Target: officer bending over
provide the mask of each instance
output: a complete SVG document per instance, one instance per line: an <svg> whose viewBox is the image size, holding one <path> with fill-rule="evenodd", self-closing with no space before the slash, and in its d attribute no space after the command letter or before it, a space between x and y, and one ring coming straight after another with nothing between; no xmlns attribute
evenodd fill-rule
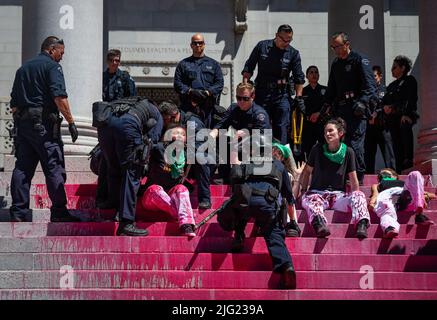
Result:
<svg viewBox="0 0 437 320"><path fill-rule="evenodd" d="M27 215L31 213L29 206L30 201L29 197L31 182L39 161L46 178L48 193L52 203L51 212L51 222L72 221L79 221L70 215L66 207L67 199L64 186L66 178L63 144L61 136L61 123L63 119L58 113L62 113L68 124L73 143L78 139L78 132L69 105L62 68L59 63L63 56L65 47L63 40L50 35L41 45L41 54L25 63L16 73L11 96L11 104L14 121L14 138L16 146L16 162L12 177L11 184L12 205L10 211L12 221L19 222L25 221Z"/></svg>
<svg viewBox="0 0 437 320"><path fill-rule="evenodd" d="M180 111L176 105L169 101L164 101L158 107L164 120L165 131L175 124L185 127L187 129L190 127L196 135L201 129L207 129L202 119L196 114L192 112L188 112ZM198 201L199 203L198 208L202 210L211 208L211 199L210 184L211 172L213 171L214 165L202 165L198 163L194 163L191 173L193 173L198 185ZM195 145L188 145L189 152L196 152L192 148L197 148L205 142L197 140L196 138ZM184 184L190 188L190 186L186 180Z"/></svg>
<svg viewBox="0 0 437 320"><path fill-rule="evenodd" d="M116 207L118 207L120 222L116 235L139 236L145 236L148 234L147 230L139 229L135 227L135 209L137 197L137 193L140 186L140 182L150 149L147 150L147 141L154 140L161 135L163 124L162 118L157 108L147 100L140 100L132 106L125 108L122 107L129 104L123 104L123 100L119 100L119 108L115 108L113 112L109 117L106 124L98 127L98 137L108 169L107 177L109 193L117 202ZM120 199L115 199L118 193Z"/></svg>

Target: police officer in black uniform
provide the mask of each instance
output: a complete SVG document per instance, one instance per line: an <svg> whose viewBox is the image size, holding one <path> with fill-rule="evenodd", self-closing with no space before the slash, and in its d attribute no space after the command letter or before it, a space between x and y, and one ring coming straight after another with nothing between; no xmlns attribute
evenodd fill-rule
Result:
<svg viewBox="0 0 437 320"><path fill-rule="evenodd" d="M196 135L201 130L207 128L199 116L191 112L186 112L179 110L175 104L169 101L164 101L158 107L164 120L164 132L173 124L181 125ZM203 165L198 163L194 163L192 172L198 184L198 195L199 209L207 209L211 208L211 200L210 185L211 173L216 166L209 164ZM188 143L188 152L196 152L196 149L206 141L200 141L196 139L194 146Z"/></svg>
<svg viewBox="0 0 437 320"><path fill-rule="evenodd" d="M145 236L148 234L147 230L140 229L135 226L135 206L145 163L145 142L148 139L158 141L163 128L163 121L160 113L156 106L146 99L142 100L138 98L135 104L119 112L115 111L109 118L106 125L98 128L98 137L108 169L107 177L109 193L117 203L115 205L118 209L120 221L119 227L116 235L141 236ZM123 100L117 100L121 101L120 105L127 105L122 103ZM115 198L119 195L119 199Z"/></svg>
<svg viewBox="0 0 437 320"><path fill-rule="evenodd" d="M272 121L273 133L274 137L279 140L284 145L288 143L288 132L290 123L291 101L292 88L293 82L296 95L295 104L301 112L305 113L305 106L302 97L303 84L305 83L305 76L302 70L299 51L289 45L293 37L293 29L288 25L281 25L278 29L275 39L262 41L257 44L246 63L242 72L243 78L243 82L247 82L252 76L255 68L258 64L258 75L255 82L256 86L256 103L264 108ZM292 71L292 77L289 76Z"/></svg>
<svg viewBox="0 0 437 320"><path fill-rule="evenodd" d="M220 129L228 129L231 125L237 132L237 134L244 134L239 130L248 129L250 132L254 129L259 129L262 131L265 129L271 129L269 116L265 110L253 101L256 99L254 86L249 83L242 83L237 86L236 92L237 103L230 106L220 122L215 126L211 133L214 138L217 138Z"/></svg>
<svg viewBox="0 0 437 320"><path fill-rule="evenodd" d="M192 112L198 115L204 123L207 128L211 128L211 123L214 111L214 106L219 104L221 94L223 89L224 83L222 71L219 63L215 60L206 56L204 52L205 48L205 42L204 37L200 34L194 34L191 40L191 47L193 55L181 61L177 66L174 79L174 87L176 91L180 96L181 102L181 109L186 112Z"/></svg>
<svg viewBox="0 0 437 320"><path fill-rule="evenodd" d="M337 56L332 64L328 83L328 87L326 95L327 103L331 105L336 116L340 117L346 121L348 128L345 142L353 149L356 155L358 179L361 183L364 177L365 169L364 148L366 128L366 120L369 112L368 108L370 99L376 95L376 86L369 60L357 52L352 50L349 38L347 34L342 31L331 36L331 48Z"/></svg>
<svg viewBox="0 0 437 320"><path fill-rule="evenodd" d="M110 49L107 54L107 63L108 67L106 71L103 72L103 100L108 102L136 95L136 89L134 81L127 71L123 71L119 69L119 67L121 60L121 51L117 49Z"/></svg>
<svg viewBox="0 0 437 320"><path fill-rule="evenodd" d="M384 97L386 90L385 86L382 81L383 77L381 66L374 65L372 69L377 87L376 86L377 99L371 99L370 108L371 114L369 118L366 132L365 145L365 152L366 172L370 174L375 174L375 163L378 144L379 146L385 163L385 167L396 170L395 158L391 133L388 127L387 119L387 115L384 114L382 101Z"/></svg>
<svg viewBox="0 0 437 320"><path fill-rule="evenodd" d="M11 104L14 120L16 152L16 162L12 177L11 186L12 204L10 211L12 221L20 222L27 220L27 215L31 213L29 207L31 182L38 164L40 161L46 179L48 192L52 204L51 211L51 222L72 221L80 221L71 216L66 208L67 200L64 186L66 177L63 143L61 137L61 123L63 119L58 113L62 113L68 124L73 143L78 139L78 132L69 105L62 68L59 63L63 56L65 47L63 40L51 35L42 42L40 54L27 62L17 70L11 95Z"/></svg>
<svg viewBox="0 0 437 320"><path fill-rule="evenodd" d="M107 54L107 70L103 72L102 100L108 102L136 95L136 89L134 81L127 71L123 71L118 68L121 62L121 51L117 49L110 49ZM111 207L108 191L107 180L106 182L107 171L106 162L104 162L102 157L101 161L99 161L98 170L99 171L97 188L96 193L96 206L102 209L107 209Z"/></svg>
<svg viewBox="0 0 437 320"><path fill-rule="evenodd" d="M413 75L408 74L412 68L412 62L408 57L400 55L394 59L392 67L392 75L396 80L389 84L383 100L384 107L384 111L387 116L388 127L390 131L393 141L393 145L396 161L396 170L399 174L404 170L413 166L414 150L414 138L412 128L419 118L417 111L418 90L417 82Z"/></svg>
<svg viewBox="0 0 437 320"><path fill-rule="evenodd" d="M235 230L234 238L232 245L232 252L240 252L244 249L245 227L250 218L254 218L255 222L264 238L272 260L274 272L282 275L281 284L284 289L296 289L296 276L291 257L285 243L285 236L284 221L286 217L282 217L279 210L281 198L286 199L288 210L292 210L294 199L290 180L287 171L282 163L277 160L272 160L271 153L265 162L258 160L252 161L248 164L238 164L233 166L231 170L231 184L234 195L219 210L217 220L226 231ZM256 152L265 156L269 149L264 147L269 143L271 148L271 143L262 138L258 147L266 149Z"/></svg>
<svg viewBox="0 0 437 320"><path fill-rule="evenodd" d="M306 160L313 146L319 141L324 141L323 134L323 123L321 123L321 118L320 113L322 108L325 103L325 96L327 87L318 83L319 79L319 71L317 66L309 66L306 71L306 76L310 84L304 87L303 92L304 102L305 100L306 115L302 132L302 155L299 157L295 156L295 160L298 161Z"/></svg>

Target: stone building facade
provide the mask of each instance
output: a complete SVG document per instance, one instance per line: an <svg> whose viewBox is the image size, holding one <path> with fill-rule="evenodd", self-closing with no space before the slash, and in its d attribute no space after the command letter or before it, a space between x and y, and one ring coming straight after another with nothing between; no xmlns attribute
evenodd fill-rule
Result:
<svg viewBox="0 0 437 320"><path fill-rule="evenodd" d="M420 66L424 59L419 59L420 37L431 31L423 25L424 31L419 37L419 17L428 24L436 23L426 18L435 13L435 3L430 0L361 0L343 1L339 0L291 1L271 0L168 0L152 1L130 0L64 0L0 0L0 154L8 153L10 149L6 129L11 123L7 109L14 73L23 61L37 53L42 39L49 34L60 35L66 42L66 54L62 62L73 113L78 120L81 137L76 145L66 144L66 154L86 154L96 142L96 132L91 126L91 103L101 98L101 73L104 67L104 53L109 48L121 48L123 68L127 69L134 78L141 94L149 95L156 100L175 97L172 87L175 68L178 62L191 54L189 44L192 34L199 32L206 37L206 54L220 62L224 73L225 83L221 104L227 107L234 99L234 89L241 79L241 70L257 41L274 37L277 27L285 22L294 28L293 46L300 50L304 70L310 65L317 65L321 73L320 83L326 84L332 56L328 45L330 33L341 29L351 34L353 48L368 55L373 63L381 65L386 69L386 83L392 82L390 69L393 58L400 53L410 57L414 63L413 75L421 82ZM420 130L430 130L437 126L437 121L431 122L427 119L427 128L423 128L422 121L416 129L420 141ZM424 156L416 161L421 163L434 157ZM427 134L426 143L433 143L434 139ZM422 96L420 113L425 103ZM3 161L0 155L0 168Z"/></svg>

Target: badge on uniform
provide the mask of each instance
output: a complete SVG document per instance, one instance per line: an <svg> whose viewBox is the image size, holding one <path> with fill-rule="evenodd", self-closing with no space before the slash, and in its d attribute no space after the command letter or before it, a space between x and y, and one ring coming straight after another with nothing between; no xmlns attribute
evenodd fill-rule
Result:
<svg viewBox="0 0 437 320"><path fill-rule="evenodd" d="M63 70L61 66L59 66L58 69L58 70L63 76Z"/></svg>
<svg viewBox="0 0 437 320"><path fill-rule="evenodd" d="M352 65L346 65L345 70L347 71L345 72L350 72L352 69Z"/></svg>
<svg viewBox="0 0 437 320"><path fill-rule="evenodd" d="M362 63L367 66L371 63L370 62L368 59L362 59Z"/></svg>
<svg viewBox="0 0 437 320"><path fill-rule="evenodd" d="M264 122L266 118L264 114L262 113L261 113L257 116L257 120Z"/></svg>
<svg viewBox="0 0 437 320"><path fill-rule="evenodd" d="M321 91L321 95L323 95L324 96L326 92L326 89L321 89L320 93Z"/></svg>

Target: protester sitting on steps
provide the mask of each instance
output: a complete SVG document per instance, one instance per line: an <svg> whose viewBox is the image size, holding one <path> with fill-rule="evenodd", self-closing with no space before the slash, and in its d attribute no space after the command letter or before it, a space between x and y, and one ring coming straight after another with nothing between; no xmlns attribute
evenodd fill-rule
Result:
<svg viewBox="0 0 437 320"><path fill-rule="evenodd" d="M359 190L359 185L356 170L355 154L353 150L342 142L346 133L346 125L343 119L337 118L326 121L324 132L326 144L316 144L310 153L309 159L300 177L299 182L301 189L295 190L295 199L302 193L302 207L307 213L310 221L318 237L321 238L331 235L327 225L327 220L324 214L324 210L331 209L344 212L352 211L352 221L356 226L356 236L359 238L366 238L370 219L365 196L363 192ZM346 193L346 180L349 179L351 186L351 193ZM312 173L311 183L309 185L309 178Z"/></svg>
<svg viewBox="0 0 437 320"><path fill-rule="evenodd" d="M193 215L193 211L190 200L190 194L187 188L183 185L183 181L186 175L186 160L184 148L186 141L186 133L185 128L176 124L172 124L164 135L164 142L159 143L153 147L149 164L149 172L146 184L143 188L145 191L140 200L145 210L158 211L168 213L173 219L178 219L181 232L188 237L195 237L194 227L195 223ZM173 148L179 143L179 150Z"/></svg>
<svg viewBox="0 0 437 320"><path fill-rule="evenodd" d="M288 172L292 183L293 190L297 184L298 186L299 177L303 170L305 163L301 163L297 166L296 164L290 148L287 146L285 146L276 141L274 141L272 145L272 152L274 159L281 161ZM294 204L293 206L293 211L288 211L289 220L285 226L286 236L289 237L300 237L301 233L297 220L296 209Z"/></svg>
<svg viewBox="0 0 437 320"><path fill-rule="evenodd" d="M416 171L411 172L404 181L399 180L398 174L392 169L388 168L383 168L378 175L378 184L374 184L371 188L372 192L369 207L377 214L380 219L380 225L384 233L383 238L395 238L399 233L400 225L397 220L397 212L402 211L409 211L415 213L415 223L419 225L426 225L435 224L423 213L423 209L427 207L430 200L436 198L435 194L429 193L424 191L424 179L420 172Z"/></svg>

